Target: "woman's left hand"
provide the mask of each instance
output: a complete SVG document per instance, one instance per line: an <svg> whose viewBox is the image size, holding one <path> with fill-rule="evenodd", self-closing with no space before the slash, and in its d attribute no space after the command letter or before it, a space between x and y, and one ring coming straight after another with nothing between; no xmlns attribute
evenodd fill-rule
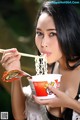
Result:
<svg viewBox="0 0 80 120"><path fill-rule="evenodd" d="M48 89L50 89L53 93L54 95L55 93L55 97L51 99L42 100L38 99L34 94L33 97L36 103L43 105L48 105L48 106L53 108L58 107L70 107L70 105L72 98L70 97L65 93L53 87L49 86Z"/></svg>

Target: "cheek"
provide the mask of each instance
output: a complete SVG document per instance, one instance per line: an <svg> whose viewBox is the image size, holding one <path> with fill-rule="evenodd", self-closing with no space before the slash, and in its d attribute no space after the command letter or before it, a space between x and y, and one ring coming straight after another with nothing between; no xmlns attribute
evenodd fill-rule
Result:
<svg viewBox="0 0 80 120"><path fill-rule="evenodd" d="M52 47L51 52L52 50L52 55L50 59L54 62L61 59L62 57L62 52L59 45L57 40L55 40L53 45L53 43L52 42Z"/></svg>
<svg viewBox="0 0 80 120"><path fill-rule="evenodd" d="M61 58L62 56L62 52L58 43L57 41L55 47L57 57Z"/></svg>

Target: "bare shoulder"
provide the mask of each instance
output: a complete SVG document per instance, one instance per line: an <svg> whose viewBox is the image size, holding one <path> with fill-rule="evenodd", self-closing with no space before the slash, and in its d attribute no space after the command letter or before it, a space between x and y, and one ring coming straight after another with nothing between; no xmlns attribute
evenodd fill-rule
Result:
<svg viewBox="0 0 80 120"><path fill-rule="evenodd" d="M75 70L76 76L79 82L80 85L80 66L78 66Z"/></svg>

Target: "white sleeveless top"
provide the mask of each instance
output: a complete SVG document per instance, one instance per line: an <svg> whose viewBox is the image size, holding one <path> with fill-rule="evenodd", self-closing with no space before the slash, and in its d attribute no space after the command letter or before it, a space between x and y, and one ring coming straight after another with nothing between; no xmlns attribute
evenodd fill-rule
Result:
<svg viewBox="0 0 80 120"><path fill-rule="evenodd" d="M27 118L27 120L49 120L46 113L46 107L44 105L40 105L36 103L35 102L33 99L31 93L32 95L32 92L30 86L26 86L28 87L23 87L23 91L26 96L25 107L25 118ZM57 61L54 68L54 72L53 70L54 73L58 73L60 72L56 70L59 70L57 68L59 67L59 63Z"/></svg>
<svg viewBox="0 0 80 120"><path fill-rule="evenodd" d="M27 118L27 120L49 120L46 114L46 107L44 105L40 105L36 103L35 102L32 97L31 94L31 90L30 86L26 86L28 87L23 87L23 92L24 92L26 96L25 107L25 118Z"/></svg>

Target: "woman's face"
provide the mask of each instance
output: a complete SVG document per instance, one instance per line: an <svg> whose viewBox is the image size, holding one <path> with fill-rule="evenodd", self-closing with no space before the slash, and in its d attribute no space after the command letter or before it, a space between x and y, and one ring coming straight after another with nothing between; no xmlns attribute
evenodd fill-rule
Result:
<svg viewBox="0 0 80 120"><path fill-rule="evenodd" d="M51 16L50 16L46 13L42 13L39 18L37 24L36 28L35 43L40 53L46 54L47 56L47 60L49 64L50 64L57 61L62 57L62 53L59 46L57 38L57 34L56 36L57 33L54 22Z"/></svg>

